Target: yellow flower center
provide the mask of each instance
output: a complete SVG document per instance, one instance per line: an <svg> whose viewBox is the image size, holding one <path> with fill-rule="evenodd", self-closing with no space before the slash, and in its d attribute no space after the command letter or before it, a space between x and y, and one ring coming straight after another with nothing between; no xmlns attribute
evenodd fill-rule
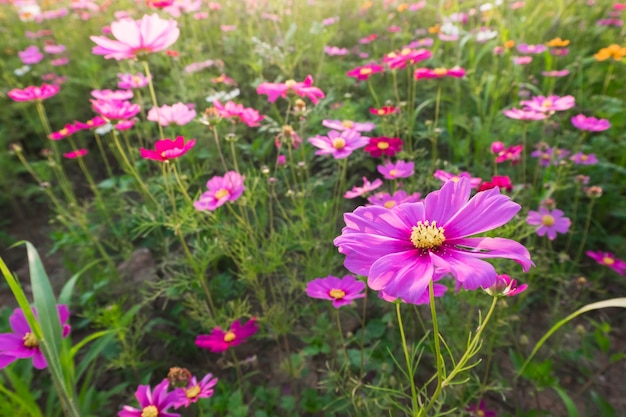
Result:
<svg viewBox="0 0 626 417"><path fill-rule="evenodd" d="M345 120L343 121L342 122L342 126L347 128L350 129L354 126L354 122L353 122L349 120Z"/></svg>
<svg viewBox="0 0 626 417"><path fill-rule="evenodd" d="M201 390L199 385L194 385L194 386L185 390L186 397L189 399L191 399L195 398L200 394Z"/></svg>
<svg viewBox="0 0 626 417"><path fill-rule="evenodd" d="M410 239L416 248L421 249L432 249L440 246L446 241L443 227L437 227L436 221L433 221L431 225L428 220L424 222L418 221L416 226L413 225Z"/></svg>
<svg viewBox="0 0 626 417"><path fill-rule="evenodd" d="M64 128L59 131L59 134L65 136L63 135L67 135L69 131L67 128Z"/></svg>
<svg viewBox="0 0 626 417"><path fill-rule="evenodd" d="M230 192L226 189L222 188L215 193L215 198L218 199L218 200L223 198L229 196Z"/></svg>
<svg viewBox="0 0 626 417"><path fill-rule="evenodd" d="M159 411L156 406L152 405L150 405L142 409L141 417L158 417L159 413Z"/></svg>
<svg viewBox="0 0 626 417"><path fill-rule="evenodd" d="M606 256L602 258L602 263L606 265L612 265L616 262L615 261L613 258Z"/></svg>
<svg viewBox="0 0 626 417"><path fill-rule="evenodd" d="M343 149L346 145L346 143L344 139L342 138L335 138L332 143L334 148L338 150Z"/></svg>
<svg viewBox="0 0 626 417"><path fill-rule="evenodd" d="M392 52L386 55L388 56L386 57L393 58L397 57L397 54L394 52Z"/></svg>
<svg viewBox="0 0 626 417"><path fill-rule="evenodd" d="M445 68L435 68L433 71L434 74L437 75L442 76L447 74L448 70Z"/></svg>
<svg viewBox="0 0 626 417"><path fill-rule="evenodd" d="M385 150L389 148L390 146L388 142L379 142L377 145L378 149L383 150Z"/></svg>
<svg viewBox="0 0 626 417"><path fill-rule="evenodd" d="M372 73L374 71L370 68L363 68L359 70L361 76L362 75L367 75Z"/></svg>
<svg viewBox="0 0 626 417"><path fill-rule="evenodd" d="M482 410L477 410L476 413L477 417L483 417L485 416L485 412Z"/></svg>
<svg viewBox="0 0 626 417"><path fill-rule="evenodd" d="M382 109L378 109L380 110L377 110L377 114L380 115L384 115L385 113L386 112Z"/></svg>
<svg viewBox="0 0 626 417"><path fill-rule="evenodd" d="M409 54L410 52L411 54L411 49L409 48L403 48L401 51L401 55L405 56Z"/></svg>
<svg viewBox="0 0 626 417"><path fill-rule="evenodd" d="M34 334L30 332L27 332L23 339L23 343L25 347L32 348L36 347L40 344L38 344L38 340Z"/></svg>
<svg viewBox="0 0 626 417"><path fill-rule="evenodd" d="M285 83L286 86L291 89L293 87L296 85L296 81L292 79L288 80Z"/></svg>
<svg viewBox="0 0 626 417"><path fill-rule="evenodd" d="M580 158L583 161L589 160L587 159L589 158L588 155L581 155Z"/></svg>
<svg viewBox="0 0 626 417"><path fill-rule="evenodd" d="M396 204L397 203L393 200L390 200L386 202L385 201L384 206L385 208L389 209L393 208Z"/></svg>
<svg viewBox="0 0 626 417"><path fill-rule="evenodd" d="M398 170L396 169L392 169L389 173L390 176L395 177L398 175Z"/></svg>
<svg viewBox="0 0 626 417"><path fill-rule="evenodd" d="M544 108L549 108L553 106L553 104L552 100L549 100L547 99L543 101L541 106Z"/></svg>
<svg viewBox="0 0 626 417"><path fill-rule="evenodd" d="M234 340L235 340L236 336L234 332L230 331L228 331L224 336L224 342L230 343L231 342Z"/></svg>
<svg viewBox="0 0 626 417"><path fill-rule="evenodd" d="M339 289L331 289L329 293L330 296L335 299L340 299L344 298L346 294L345 293L343 290Z"/></svg>
<svg viewBox="0 0 626 417"><path fill-rule="evenodd" d="M458 176L453 176L455 177L451 177L450 180L451 181L455 183L458 183L460 181L460 177Z"/></svg>
<svg viewBox="0 0 626 417"><path fill-rule="evenodd" d="M549 227L554 225L555 221L554 217L551 215L544 215L541 221L544 226L548 226Z"/></svg>

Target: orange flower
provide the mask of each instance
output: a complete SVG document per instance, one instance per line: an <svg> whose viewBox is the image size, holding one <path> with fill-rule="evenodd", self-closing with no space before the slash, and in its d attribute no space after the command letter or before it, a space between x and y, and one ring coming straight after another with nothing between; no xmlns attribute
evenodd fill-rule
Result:
<svg viewBox="0 0 626 417"><path fill-rule="evenodd" d="M401 3L397 8L398 12L403 12L407 10L408 6L408 4L406 3Z"/></svg>
<svg viewBox="0 0 626 417"><path fill-rule="evenodd" d="M361 6L361 10L365 10L371 8L373 6L373 2L371 1L367 1Z"/></svg>
<svg viewBox="0 0 626 417"><path fill-rule="evenodd" d="M559 37L557 37L553 39L546 43L546 46L551 47L565 47L569 45L571 41L567 40L563 40Z"/></svg>
<svg viewBox="0 0 626 417"><path fill-rule="evenodd" d="M618 61L626 56L626 48L619 46L621 45L613 44L605 48L600 49L593 57L598 61L604 61L611 58Z"/></svg>
<svg viewBox="0 0 626 417"><path fill-rule="evenodd" d="M440 33L441 24L436 24L428 29L428 32L432 34L435 34Z"/></svg>
<svg viewBox="0 0 626 417"><path fill-rule="evenodd" d="M505 48L510 49L514 47L515 45L515 41L511 40L509 40L505 42L504 45Z"/></svg>

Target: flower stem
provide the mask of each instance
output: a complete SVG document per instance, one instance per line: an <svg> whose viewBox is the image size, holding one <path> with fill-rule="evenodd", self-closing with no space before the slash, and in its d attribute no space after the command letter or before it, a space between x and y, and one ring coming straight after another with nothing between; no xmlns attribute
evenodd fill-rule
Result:
<svg viewBox="0 0 626 417"><path fill-rule="evenodd" d="M151 97L154 106L157 112L157 121L159 132L160 139L164 139L163 129L161 125L160 117L160 113L158 111L158 104L154 87L151 74L147 60L142 61L148 80L148 84Z"/></svg>
<svg viewBox="0 0 626 417"><path fill-rule="evenodd" d="M413 371L413 365L409 353L407 344L403 325L401 315L400 302L396 300L396 312L401 336L402 346L404 353L407 368L407 372L411 389L411 397L412 401L413 415L416 416L421 415L418 409L418 404L417 391L414 378Z"/></svg>

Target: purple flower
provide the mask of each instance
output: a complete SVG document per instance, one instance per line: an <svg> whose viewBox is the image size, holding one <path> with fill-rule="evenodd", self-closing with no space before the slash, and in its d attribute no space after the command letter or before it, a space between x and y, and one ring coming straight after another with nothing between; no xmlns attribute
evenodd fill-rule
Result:
<svg viewBox="0 0 626 417"><path fill-rule="evenodd" d="M362 187L355 186L352 190L345 193L344 198L350 199L358 197L370 192L378 188L383 184L381 179L377 179L370 183L370 181L365 177L362 178L364 183Z"/></svg>
<svg viewBox="0 0 626 417"><path fill-rule="evenodd" d="M44 57L44 56L40 51L38 47L32 44L23 51L18 52L18 55L21 60L23 64L28 65L36 64L40 62Z"/></svg>
<svg viewBox="0 0 626 417"><path fill-rule="evenodd" d="M234 171L229 171L223 177L215 176L207 182L208 191L202 194L199 200L194 203L194 207L198 210L202 211L204 210L213 211L227 202L237 200L242 194L245 189L243 184L245 177Z"/></svg>
<svg viewBox="0 0 626 417"><path fill-rule="evenodd" d="M474 404L469 406L466 410L470 413L470 417L497 417L496 411L488 410L487 411L484 400L481 400L479 405Z"/></svg>
<svg viewBox="0 0 626 417"><path fill-rule="evenodd" d="M118 413L118 417L180 417L180 415L167 412L167 409L174 406L179 399L180 392L174 391L167 393L169 382L166 378L161 383L156 386L152 392L149 385L139 385L135 394L141 408L137 409L126 405Z"/></svg>
<svg viewBox="0 0 626 417"><path fill-rule="evenodd" d="M408 303L416 303L426 291L435 273L435 268L453 275L457 282L457 288L474 289L492 286L496 281L496 272L492 265L481 260L485 258L509 258L522 265L525 272L533 265L528 250L522 245L506 238L467 237L494 229L506 223L522 208L495 188L479 192L470 200L471 185L468 179L463 178L457 183L445 182L440 190L430 193L423 202L401 204L389 210L380 206L358 207L354 212L343 214L346 225L342 230L342 235L335 239L334 243L345 256L344 266L353 273L368 276L368 284L371 289L385 292L388 296L401 298Z"/></svg>
<svg viewBox="0 0 626 417"><path fill-rule="evenodd" d="M543 113L567 110L575 106L575 98L570 95L561 97L554 95L549 96L538 96L534 97L530 100L521 101L521 105L525 106L524 110L532 110Z"/></svg>
<svg viewBox="0 0 626 417"><path fill-rule="evenodd" d="M511 297L524 292L528 288L528 284L517 285L517 281L515 279L511 279L509 275L501 274L497 276L496 283L491 287L484 289L487 293L493 296L507 296Z"/></svg>
<svg viewBox="0 0 626 417"><path fill-rule="evenodd" d="M443 182L452 181L456 183L462 178L467 178L470 180L470 184L472 188L476 188L482 183L482 179L478 177L471 177L471 174L468 172L460 172L459 174L455 174L441 170L436 170L433 175L436 178Z"/></svg>
<svg viewBox="0 0 626 417"><path fill-rule="evenodd" d="M570 74L570 71L566 69L562 70L544 71L541 74L546 77L562 77L566 76Z"/></svg>
<svg viewBox="0 0 626 417"><path fill-rule="evenodd" d="M354 122L350 120L331 120L327 119L322 121L322 125L328 128L340 131L349 130L355 130L361 132L367 132L371 131L375 128L375 124L370 122Z"/></svg>
<svg viewBox="0 0 626 417"><path fill-rule="evenodd" d="M536 211L529 211L527 219L527 224L535 226L539 226L536 231L538 236L543 236L547 234L550 240L555 240L557 233L564 234L568 232L571 222L569 218L563 217L563 213L561 210L555 209L551 211L544 207L540 207L538 212Z"/></svg>
<svg viewBox="0 0 626 417"><path fill-rule="evenodd" d="M379 165L377 168L378 172L383 175L385 179L394 180L398 178L406 178L412 176L414 173L414 162L406 162L401 160L394 163L388 162L383 165Z"/></svg>
<svg viewBox="0 0 626 417"><path fill-rule="evenodd" d="M403 190L398 190L392 195L383 192L377 193L373 195L368 198L369 203L375 206L381 206L390 209L398 205L403 203L414 202L418 202L421 196L420 193L414 193L409 195Z"/></svg>
<svg viewBox="0 0 626 417"><path fill-rule="evenodd" d="M522 110L515 108L512 109L502 111L504 115L510 118L518 120L541 120L545 119L550 116L544 113L531 110Z"/></svg>
<svg viewBox="0 0 626 417"><path fill-rule="evenodd" d="M547 48L546 46L541 44L535 45L526 44L522 43L517 46L517 49L520 53L525 54L539 54L544 52L548 49Z"/></svg>
<svg viewBox="0 0 626 417"><path fill-rule="evenodd" d="M339 132L334 130L329 131L328 136L323 136L317 135L314 137L308 139L309 143L320 149L314 153L317 155L331 154L336 159L342 159L346 158L355 150L366 146L369 142L369 137L361 136L358 131L350 129Z"/></svg>
<svg viewBox="0 0 626 417"><path fill-rule="evenodd" d="M22 310L17 307L8 319L13 333L6 333L0 334L0 369L4 368L17 359L32 358L32 363L35 368L39 369L43 369L47 367L47 363L42 352L37 338L30 328ZM57 305L57 310L63 330L62 336L65 337L70 333L70 326L64 323L69 319L69 311L67 305ZM33 313L37 318L37 311L33 307Z"/></svg>
<svg viewBox="0 0 626 417"><path fill-rule="evenodd" d="M186 388L179 388L174 391L178 393L178 398L175 404L175 408L177 409L183 406L187 407L196 402L200 398L210 398L215 393L213 388L219 380L210 373L206 374L198 384L197 378L193 375Z"/></svg>
<svg viewBox="0 0 626 417"><path fill-rule="evenodd" d="M609 252L597 251L586 251L586 254L600 264L608 267L612 269L620 275L626 275L626 262L616 257L613 253Z"/></svg>
<svg viewBox="0 0 626 417"><path fill-rule="evenodd" d="M307 284L306 291L307 295L313 298L322 299L333 301L333 307L338 308L349 304L356 299L365 297L365 283L358 280L352 275L347 275L340 279L334 276L329 276L325 278L317 278Z"/></svg>
<svg viewBox="0 0 626 417"><path fill-rule="evenodd" d="M594 117L587 117L582 114L578 114L570 119L573 126L580 130L596 132L608 130L611 126L609 121L605 119L598 119Z"/></svg>
<svg viewBox="0 0 626 417"><path fill-rule="evenodd" d="M576 164L581 165L593 165L598 163L598 161L595 155L596 154L583 154L582 152L578 152L569 158Z"/></svg>
<svg viewBox="0 0 626 417"><path fill-rule="evenodd" d="M546 149L538 149L532 152L531 157L539 158L539 164L544 167L548 167L550 164L554 165L558 164L558 161L566 157L569 153L569 151L563 149L553 148L548 148Z"/></svg>

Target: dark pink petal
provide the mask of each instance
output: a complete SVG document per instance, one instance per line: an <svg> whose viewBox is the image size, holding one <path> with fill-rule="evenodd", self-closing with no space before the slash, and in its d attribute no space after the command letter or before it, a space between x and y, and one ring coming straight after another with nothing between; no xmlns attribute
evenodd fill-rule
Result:
<svg viewBox="0 0 626 417"><path fill-rule="evenodd" d="M142 408L147 406L153 404L153 399L151 391L150 386L146 385L138 385L135 395L139 403Z"/></svg>
<svg viewBox="0 0 626 417"><path fill-rule="evenodd" d="M0 369L2 369L6 367L18 359L18 358L0 353Z"/></svg>
<svg viewBox="0 0 626 417"><path fill-rule="evenodd" d="M42 351L40 349L36 348L37 349L32 349L34 353L32 357L32 362L33 366L37 369L45 369L47 366L47 362L44 356Z"/></svg>
<svg viewBox="0 0 626 417"><path fill-rule="evenodd" d="M522 266L524 272L528 271L530 267L536 265L531 261L529 251L521 244L512 240L504 238L484 238L479 237L473 238L456 239L449 243L456 246L456 251L467 253L476 258L505 258L513 260ZM462 247L473 248L471 249L462 249Z"/></svg>
<svg viewBox="0 0 626 417"><path fill-rule="evenodd" d="M25 347L23 342L23 338L26 333L20 333L16 334L12 333L6 333L4 334L0 334L0 354L9 354L16 357L21 358L26 358L31 356L32 354L29 349Z"/></svg>
<svg viewBox="0 0 626 417"><path fill-rule="evenodd" d="M431 256L436 265L441 268L448 269L455 277L457 281L464 289L473 290L483 287L489 287L495 284L496 280L496 273L494 267L490 264L484 261L477 259L471 254L447 248L445 255L439 256L431 253Z"/></svg>
<svg viewBox="0 0 626 417"><path fill-rule="evenodd" d="M24 314L20 308L16 308L9 318L10 328L17 334L25 335L27 333L31 332L30 326L29 326Z"/></svg>

